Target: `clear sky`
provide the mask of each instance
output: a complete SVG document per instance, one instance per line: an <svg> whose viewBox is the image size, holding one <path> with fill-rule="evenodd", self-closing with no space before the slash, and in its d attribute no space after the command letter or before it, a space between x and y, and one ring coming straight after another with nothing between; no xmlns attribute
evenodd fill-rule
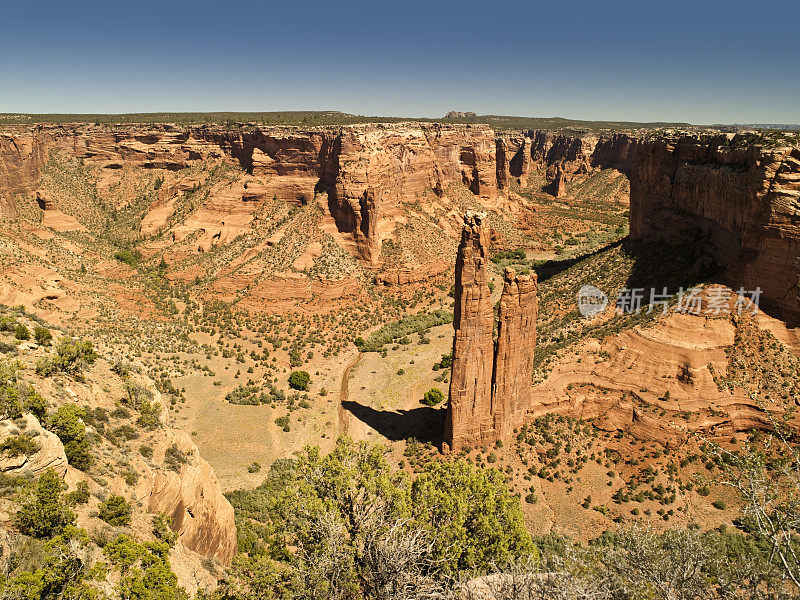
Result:
<svg viewBox="0 0 800 600"><path fill-rule="evenodd" d="M334 0L209 2L205 0L26 2L4 2L0 9L0 112L67 113L193 111L255 111L331 109L364 115L441 116L451 109L493 114L611 120L800 123L800 3L796 0L739 0L537 1L408 0L395 2Z"/></svg>

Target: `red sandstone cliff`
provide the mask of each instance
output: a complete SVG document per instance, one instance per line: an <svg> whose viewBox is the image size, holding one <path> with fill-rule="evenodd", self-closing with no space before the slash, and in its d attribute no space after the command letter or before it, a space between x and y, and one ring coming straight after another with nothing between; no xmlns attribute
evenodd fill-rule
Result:
<svg viewBox="0 0 800 600"><path fill-rule="evenodd" d="M789 321L800 322L800 148L763 149L755 146L740 147L723 136L703 141L692 137L644 142L635 146L631 162L631 235L636 238L655 239L679 239L694 236L698 230L711 235L710 251L725 269L724 280L734 288L762 289L761 305Z"/></svg>
<svg viewBox="0 0 800 600"><path fill-rule="evenodd" d="M507 439L513 434L513 430L522 425L531 402L531 377L536 343L537 295L537 274L517 274L511 269L506 269L504 277L504 287L499 305L498 336L495 349L492 394L492 410L495 432L499 439Z"/></svg>
<svg viewBox="0 0 800 600"><path fill-rule="evenodd" d="M253 177L240 193L238 200L244 202L268 198L307 204L319 194L328 194L324 208L334 220L338 230L351 240L350 250L370 266L378 261L383 240L392 233L402 202L414 202L430 188L442 197L451 183L462 183L483 201L489 201L497 194L497 173L495 157L495 132L486 126L401 123L312 128L265 127L246 130L212 127L181 128L168 125L154 126L42 126L34 128L10 127L0 137L0 214L13 218L17 213L14 195L32 193L39 185L42 167L52 150L65 150L101 172L101 180L126 166L175 172L204 160L229 161Z"/></svg>

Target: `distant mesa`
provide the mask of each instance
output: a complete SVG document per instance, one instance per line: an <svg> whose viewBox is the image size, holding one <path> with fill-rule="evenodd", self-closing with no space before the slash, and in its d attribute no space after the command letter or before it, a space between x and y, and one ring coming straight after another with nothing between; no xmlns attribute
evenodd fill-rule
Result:
<svg viewBox="0 0 800 600"><path fill-rule="evenodd" d="M468 118L476 118L477 116L475 112L450 111L445 115L445 119Z"/></svg>

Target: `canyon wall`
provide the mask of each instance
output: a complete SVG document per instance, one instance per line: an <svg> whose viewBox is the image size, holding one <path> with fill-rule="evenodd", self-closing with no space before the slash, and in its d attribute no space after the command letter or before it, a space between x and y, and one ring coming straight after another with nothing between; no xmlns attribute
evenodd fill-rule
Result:
<svg viewBox="0 0 800 600"><path fill-rule="evenodd" d="M255 179L242 196L243 201L271 198L305 204L326 193L325 207L340 232L350 237L355 254L369 266L377 263L383 239L390 235L402 202L415 202L428 189L443 197L450 183L463 183L482 201L490 202L497 193L494 131L485 126L402 123L310 128L268 127L236 130L218 127L134 126L39 126L34 128L6 127L0 138L0 216L16 217L15 194L31 194L39 185L43 166L53 150L67 151L87 165L99 169L100 176L128 166L176 171L205 160L225 160L238 167Z"/></svg>
<svg viewBox="0 0 800 600"><path fill-rule="evenodd" d="M552 180L559 179L559 169L566 175L585 175L598 168L613 168L626 173L630 170L631 153L637 142L637 137L627 133L611 134L572 134L538 130L529 130L517 135L499 134L497 140L497 181L499 190L507 189L509 182L513 179L523 187L527 184L528 173L535 164L545 170L547 177ZM553 190L557 190L559 185L554 185Z"/></svg>
<svg viewBox="0 0 800 600"><path fill-rule="evenodd" d="M456 262L453 360L444 438L448 449L457 452L464 448L482 446L510 436L514 430L523 424L530 402L537 314L536 276L518 275L511 269L506 269L499 311L498 340L493 342L494 309L488 284L487 265L488 238L483 214L471 212L466 215Z"/></svg>
<svg viewBox="0 0 800 600"><path fill-rule="evenodd" d="M632 152L630 175L631 187L630 236L641 239L689 240L698 239L698 233L706 233L710 241L702 241L724 269L723 280L732 287L750 291L761 287L761 306L787 321L800 324L800 157L800 148L766 149L755 145L740 146L724 135L702 141L688 136L675 139L662 139L637 143Z"/></svg>
<svg viewBox="0 0 800 600"><path fill-rule="evenodd" d="M800 149L768 149L720 136L702 141L694 137L645 139L628 134L574 134L535 130L499 135L486 126L403 123L312 128L284 127L229 128L209 126L187 128L170 125L126 126L65 125L61 126L7 127L0 133L0 217L13 218L17 215L17 195L32 195L40 183L42 169L52 150L68 152L100 173L98 187L113 179L111 173L130 166L172 172L206 161L226 161L247 173L246 183L224 192L223 213L232 204L252 213L256 201L269 197L305 205L317 198L341 234L339 242L367 266L378 265L383 241L391 237L398 222L403 220L403 203L415 203L428 191L444 198L451 183L462 183L489 209L498 194L506 194L512 180L524 186L532 168L546 169L554 196L563 195L565 181L598 168L615 168L628 174L631 180L631 235L636 238L676 237L674 233L702 228L712 234L714 255L725 268L725 281L736 287L761 288L764 306L794 321L800 318L798 291L798 192L800 172ZM142 235L152 235L159 228L143 222ZM45 202L60 223L67 218ZM219 216L229 229L237 220ZM238 228L227 233L226 240L241 233ZM80 228L80 223L70 221L63 227ZM204 247L213 242L210 232Z"/></svg>

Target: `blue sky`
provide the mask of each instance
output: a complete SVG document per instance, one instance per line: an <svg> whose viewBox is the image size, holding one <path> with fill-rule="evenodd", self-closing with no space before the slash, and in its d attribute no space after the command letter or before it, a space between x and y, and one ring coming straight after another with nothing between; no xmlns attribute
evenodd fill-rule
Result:
<svg viewBox="0 0 800 600"><path fill-rule="evenodd" d="M0 10L0 112L62 112L251 111L332 109L366 115L439 116L452 109L492 114L619 120L713 122L800 122L800 4L795 0L745 2L738 0L563 2L443 1L369 2L353 1L253 2L237 0L215 3L202 0L42 2L7 2Z"/></svg>

